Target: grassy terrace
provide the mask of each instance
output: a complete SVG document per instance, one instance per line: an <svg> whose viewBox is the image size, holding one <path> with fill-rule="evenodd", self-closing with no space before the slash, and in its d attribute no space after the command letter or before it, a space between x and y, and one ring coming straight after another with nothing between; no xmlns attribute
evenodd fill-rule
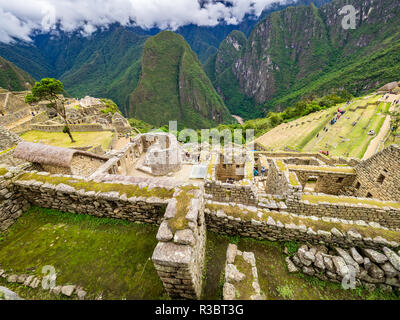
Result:
<svg viewBox="0 0 400 320"><path fill-rule="evenodd" d="M203 299L210 300L221 299L222 295L222 289L224 282L224 270L226 259L226 251L229 243L236 243L239 250L243 251L254 252L257 266L261 290L266 296L266 300L397 300L400 298L394 294L383 294L379 290L371 293L361 287L355 290L343 290L340 284L321 281L314 277L310 277L300 273L294 274L290 274L287 269L284 259L283 248L287 247L290 253L297 251L299 245L295 242L283 243L264 241L258 241L251 239L235 237L235 238L223 236L209 232L207 233L206 254L206 266L205 279L203 289Z"/></svg>
<svg viewBox="0 0 400 320"><path fill-rule="evenodd" d="M254 279L252 271L252 266L241 256L237 255L235 258L234 264L237 268L239 272L243 273L245 275L245 279L244 280L240 282L235 284L235 288L237 292L238 296L237 298L241 300L250 300L251 296L255 294L256 294L256 292L253 287L252 284Z"/></svg>
<svg viewBox="0 0 400 320"><path fill-rule="evenodd" d="M277 160L276 163L279 169L283 172L287 171L287 167L286 166L282 160Z"/></svg>
<svg viewBox="0 0 400 320"><path fill-rule="evenodd" d="M289 175L289 180L292 186L300 186L300 184L297 178L293 172L290 172Z"/></svg>
<svg viewBox="0 0 400 320"><path fill-rule="evenodd" d="M3 176L8 173L7 169L3 168L0 168L0 176Z"/></svg>
<svg viewBox="0 0 400 320"><path fill-rule="evenodd" d="M349 204L363 204L376 206L381 208L386 207L391 207L400 209L400 202L381 201L365 199L361 199L352 197L345 197L341 198L334 196L327 195L323 196L313 195L303 195L301 200L306 200L312 203L325 202L331 203L334 204L340 203Z"/></svg>
<svg viewBox="0 0 400 320"><path fill-rule="evenodd" d="M20 135L22 136L20 137L29 142L38 142L54 146L61 147L72 148L94 146L101 145L104 150L108 149L112 140L113 133L109 131L91 132L72 132L73 136L77 143L71 143L68 135L61 132L45 132L33 130Z"/></svg>
<svg viewBox="0 0 400 320"><path fill-rule="evenodd" d="M25 181L34 180L55 185L64 184L73 187L77 190L93 191L98 192L117 192L121 195L125 194L128 198L135 197L157 197L163 199L167 199L173 197L174 189L170 190L162 188L154 188L150 190L146 187L141 189L136 185L126 185L115 183L96 183L92 181L88 182L81 180L63 177L46 176L40 175L33 173L26 173L17 178L20 181Z"/></svg>
<svg viewBox="0 0 400 320"><path fill-rule="evenodd" d="M236 218L240 218L244 221L250 221L253 219L257 221L266 222L270 216L275 222L279 221L284 224L288 224L293 223L299 226L304 225L312 228L315 232L319 230L330 231L335 228L343 233L352 229L356 230L365 237L369 237L373 238L380 236L390 241L399 241L400 237L400 233L394 231L362 226L338 223L328 222L320 220L316 221L308 218L299 218L289 214L285 215L278 212L268 212L264 210L258 210L258 212L262 212L263 214L261 218L258 217L256 212L247 212L236 206L217 204L208 204L207 202L206 207L212 211L216 212L221 209L229 216Z"/></svg>
<svg viewBox="0 0 400 320"><path fill-rule="evenodd" d="M340 173L351 174L355 174L355 170L351 167L333 167L313 166L308 166L294 165L290 165L288 166L290 170L303 170L310 171L329 172Z"/></svg>
<svg viewBox="0 0 400 320"><path fill-rule="evenodd" d="M2 155L11 151L15 149L17 147L15 146L13 147L12 147L6 150L0 151L0 155Z"/></svg>
<svg viewBox="0 0 400 320"><path fill-rule="evenodd" d="M56 268L58 285L73 284L83 286L88 293L88 299L94 299L102 293L103 299L166 299L166 293L151 260L151 256L157 243L156 236L158 226L143 225L112 219L97 218L86 215L63 213L46 209L32 208L19 219L6 233L0 234L0 259L1 267L10 273L14 272L18 274L31 274L43 276L41 272L43 266L52 265ZM5 285L19 294L26 299L54 299L54 296L43 290L28 289L20 285L9 285L0 276L0 285Z"/></svg>

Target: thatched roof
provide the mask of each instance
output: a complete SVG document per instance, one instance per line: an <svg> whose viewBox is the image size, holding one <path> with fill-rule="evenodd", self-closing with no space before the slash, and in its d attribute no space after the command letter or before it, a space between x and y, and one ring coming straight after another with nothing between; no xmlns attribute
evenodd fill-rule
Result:
<svg viewBox="0 0 400 320"><path fill-rule="evenodd" d="M51 146L39 143L21 142L14 151L14 157L27 161L34 163L57 166L61 167L70 168L72 159L76 155L81 155L100 160L108 161L108 158L97 155L87 152L71 149Z"/></svg>

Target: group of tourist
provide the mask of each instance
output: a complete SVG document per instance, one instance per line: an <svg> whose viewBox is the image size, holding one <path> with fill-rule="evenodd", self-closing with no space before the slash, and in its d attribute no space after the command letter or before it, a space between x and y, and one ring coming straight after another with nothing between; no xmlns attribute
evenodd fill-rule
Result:
<svg viewBox="0 0 400 320"><path fill-rule="evenodd" d="M191 161L189 160L193 159L191 154L188 152L186 152L185 155L187 161ZM200 163L201 159L201 154L197 154L199 155L195 156L195 160Z"/></svg>
<svg viewBox="0 0 400 320"><path fill-rule="evenodd" d="M259 172L257 168L255 167L254 166L254 170L253 172L255 177L260 176L260 174L261 172L261 177L264 177L266 172L266 168L263 166L260 171L260 173Z"/></svg>
<svg viewBox="0 0 400 320"><path fill-rule="evenodd" d="M339 108L338 107L337 114L331 121L330 124L332 125L336 124L339 119L340 121L340 118L344 115L346 111L343 110Z"/></svg>

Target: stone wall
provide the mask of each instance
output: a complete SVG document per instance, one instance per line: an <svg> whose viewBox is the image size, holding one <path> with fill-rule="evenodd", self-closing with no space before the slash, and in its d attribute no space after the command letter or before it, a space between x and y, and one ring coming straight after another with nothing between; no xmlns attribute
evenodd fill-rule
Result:
<svg viewBox="0 0 400 320"><path fill-rule="evenodd" d="M257 194L254 185L250 184L246 185L234 184L223 183L219 181L206 180L205 187L206 197L215 201L221 202L234 203L239 203L249 205L255 205L258 203Z"/></svg>
<svg viewBox="0 0 400 320"><path fill-rule="evenodd" d="M73 160L72 158L71 164L72 174L74 175L86 177L90 176L92 174L100 167L106 162L104 161L96 158L92 158L87 156L81 155L74 155Z"/></svg>
<svg viewBox="0 0 400 320"><path fill-rule="evenodd" d="M350 158L348 159L332 157L328 157L320 153L316 153L294 152L283 152L278 151L276 152L272 152L268 151L265 147L258 143L255 143L255 148L258 152L257 153L265 156L269 158L282 158L280 159L289 158L313 158L317 159L323 163L330 166L337 164L345 165L354 166L360 163L360 160Z"/></svg>
<svg viewBox="0 0 400 320"><path fill-rule="evenodd" d="M4 231L14 223L30 206L28 202L19 191L12 182L12 178L14 178L20 171L7 170L0 168L0 231Z"/></svg>
<svg viewBox="0 0 400 320"><path fill-rule="evenodd" d="M305 168L303 169L299 168L295 169L290 168L291 171L295 172L300 182L304 187L308 181L310 177L317 177L317 182L315 188L315 192L319 193L323 193L333 195L339 195L344 187L351 186L354 182L356 178L356 173L334 172L335 171L329 172L325 170L313 170ZM327 167L323 167L323 169L327 169Z"/></svg>
<svg viewBox="0 0 400 320"><path fill-rule="evenodd" d="M7 126L8 126L30 115L30 111L28 108L24 108L24 109L19 110L14 113L9 113L4 116L0 116L0 125Z"/></svg>
<svg viewBox="0 0 400 320"><path fill-rule="evenodd" d="M21 138L16 134L8 130L4 127L0 125L0 152L6 150L7 150L15 146L20 142L21 142Z"/></svg>
<svg viewBox="0 0 400 320"><path fill-rule="evenodd" d="M391 292L395 287L398 291L400 287L400 257L393 251L386 247L378 251L367 249L361 249L353 247L348 250L336 247L330 248L323 246L310 247L303 245L293 257L287 257L286 261L290 272L296 272L300 270L307 275L314 276L321 280L342 283L349 286L352 285L353 289L362 285L372 292L377 288L385 292Z"/></svg>
<svg viewBox="0 0 400 320"><path fill-rule="evenodd" d="M105 130L102 125L98 124L84 124L76 125L73 124L69 125L71 132L92 132L105 131ZM50 125L36 124L32 124L31 127L32 130L35 130L47 132L63 132L64 125L60 124L61 125Z"/></svg>
<svg viewBox="0 0 400 320"><path fill-rule="evenodd" d="M339 197L337 197L337 203L331 203L322 201L317 203L312 203L306 200L305 201L294 199L295 200L290 199L286 202L287 210L292 213L295 213L307 216L326 217L331 217L339 219L345 219L357 221L358 220L362 220L368 222L374 222L388 228L400 228L400 209L390 207L390 203L387 203L387 207L383 201L383 207L358 203L358 204L347 203ZM362 200L371 200L365 198ZM354 199L360 201L363 199Z"/></svg>
<svg viewBox="0 0 400 320"><path fill-rule="evenodd" d="M58 211L92 215L98 217L114 218L136 222L155 224L159 224L164 214L169 199L162 199L155 196L147 197L134 196L129 198L124 194L120 194L118 190L118 185L120 182L114 182L115 191L102 192L95 189L86 191L78 189L72 186L60 183L54 184L37 180L16 180L14 183L21 195L32 204L44 208L54 209ZM141 182L135 183L121 182L121 184L131 184L132 188L137 187L140 183L140 188L146 188L150 186L150 183ZM64 176L78 183L88 183L88 181L76 176ZM46 176L50 182L52 177L56 178L61 176L52 176L45 173L40 173L40 175Z"/></svg>
<svg viewBox="0 0 400 320"><path fill-rule="evenodd" d="M388 148L356 166L355 169L357 174L357 178L353 185L354 196L361 197L369 197L391 201L400 201L400 149L397 145L393 145Z"/></svg>
<svg viewBox="0 0 400 320"><path fill-rule="evenodd" d="M302 188L297 177L295 173L290 173L287 166L283 161L279 160L272 159L268 159L269 168L268 169L268 173L266 179L266 191L270 194L279 195L288 198L300 199L301 197ZM292 177L289 176L292 175Z"/></svg>
<svg viewBox="0 0 400 320"><path fill-rule="evenodd" d="M178 212L178 195L184 190L177 190L173 198L169 203L164 217L157 235L158 244L154 251L152 258L153 262L166 290L171 298L176 299L200 299L201 295L204 263L206 232L206 228L204 214L204 209L203 190L195 189L191 191L194 196L189 205L184 212ZM174 230L170 223L178 215L186 220L188 226Z"/></svg>
<svg viewBox="0 0 400 320"><path fill-rule="evenodd" d="M380 249L384 246L392 248L399 248L399 243L387 240L381 236L377 236L372 239L370 236L363 236L354 228L338 230L338 227L332 227L332 220L323 219L314 217L309 219L309 222L304 222L300 224L279 222L290 217L302 217L297 215L278 212L271 212L270 216L262 220L257 220L253 219L249 220L245 218L245 214L241 217L234 217L226 210L221 209L215 210L206 205L205 214L207 226L208 230L219 234L223 234L229 236L238 236L254 238L258 240L281 241L297 241L311 243L316 245L321 244L334 245L345 248L354 247ZM319 230L314 227L318 221L327 226L331 230ZM259 212L257 208L241 208L237 207L238 212L252 211ZM374 231L381 231L384 235L384 229L377 229ZM303 222L308 219L303 217ZM348 222L342 226L348 225ZM271 217L274 215L275 219Z"/></svg>

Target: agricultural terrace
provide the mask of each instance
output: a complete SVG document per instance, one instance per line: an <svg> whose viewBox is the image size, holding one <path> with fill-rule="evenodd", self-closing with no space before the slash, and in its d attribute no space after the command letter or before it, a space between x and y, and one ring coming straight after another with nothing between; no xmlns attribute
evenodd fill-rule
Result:
<svg viewBox="0 0 400 320"><path fill-rule="evenodd" d="M41 143L46 144L53 146L71 148L71 147L78 148L102 145L103 150L107 150L111 143L114 134L110 131L90 132L73 132L72 134L77 143L72 144L67 134L60 132L45 132L33 130L25 133L21 135L21 138L29 142Z"/></svg>
<svg viewBox="0 0 400 320"><path fill-rule="evenodd" d="M370 143L376 135L367 135L373 129L377 135L382 127L390 107L390 103L378 102L379 96L374 96L355 100L349 106L341 105L337 106L282 125L272 130L257 140L261 144L276 151L283 150L286 148L300 150L306 152L312 152L329 151L332 156L355 158L361 159L366 151ZM333 126L329 123L335 116L339 107L346 112Z"/></svg>

